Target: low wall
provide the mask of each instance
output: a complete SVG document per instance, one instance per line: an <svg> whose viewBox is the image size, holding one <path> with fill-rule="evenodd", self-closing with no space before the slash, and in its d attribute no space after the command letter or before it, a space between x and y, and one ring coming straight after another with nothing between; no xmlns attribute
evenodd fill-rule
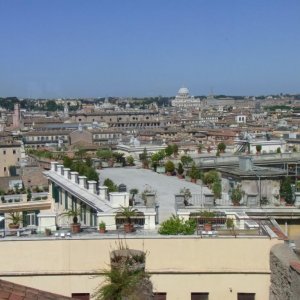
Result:
<svg viewBox="0 0 300 300"><path fill-rule="evenodd" d="M269 254L272 246L281 242L275 239L261 238L243 238L239 239L231 238L202 239L197 237L131 238L124 240L106 237L101 239L61 239L49 238L29 240L0 240L0 257L5 258L1 260L0 278L7 280L52 292L68 296L72 293L93 293L94 288L104 279L100 277L94 277L95 273L101 275L101 270L109 267L109 254L111 250L116 249L120 243L126 244L130 248L146 251L146 269L151 275L155 292L167 292L167 298L177 300L191 299L191 292L209 292L209 300L220 299L237 299L237 292L249 292L257 294L255 300L265 300L269 298L270 273L269 260Z"/></svg>

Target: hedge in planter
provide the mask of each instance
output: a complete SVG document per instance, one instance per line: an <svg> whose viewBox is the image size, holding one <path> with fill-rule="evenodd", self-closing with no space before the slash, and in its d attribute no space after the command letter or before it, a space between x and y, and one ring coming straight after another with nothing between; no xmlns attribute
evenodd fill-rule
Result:
<svg viewBox="0 0 300 300"><path fill-rule="evenodd" d="M194 220L186 220L186 221L181 218L177 217L179 216L172 215L172 217L162 223L158 232L163 235L192 235L195 233L196 227L196 221Z"/></svg>

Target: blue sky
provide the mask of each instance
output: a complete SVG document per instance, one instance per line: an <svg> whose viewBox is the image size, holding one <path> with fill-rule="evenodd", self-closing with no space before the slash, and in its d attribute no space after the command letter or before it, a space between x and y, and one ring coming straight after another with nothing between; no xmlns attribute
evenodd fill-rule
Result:
<svg viewBox="0 0 300 300"><path fill-rule="evenodd" d="M114 96L173 96L182 85L189 88L193 95L206 95L212 91L216 94L253 95L276 93L300 93L300 0L294 0L156 0L40 0L32 1L0 0L0 96L39 97L91 97Z"/></svg>

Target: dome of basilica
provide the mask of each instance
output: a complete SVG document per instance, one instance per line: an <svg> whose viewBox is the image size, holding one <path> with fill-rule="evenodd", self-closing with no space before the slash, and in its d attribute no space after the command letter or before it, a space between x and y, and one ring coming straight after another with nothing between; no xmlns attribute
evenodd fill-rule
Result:
<svg viewBox="0 0 300 300"><path fill-rule="evenodd" d="M183 87L179 89L178 94L179 95L186 95L184 96L189 95L189 90L187 88Z"/></svg>

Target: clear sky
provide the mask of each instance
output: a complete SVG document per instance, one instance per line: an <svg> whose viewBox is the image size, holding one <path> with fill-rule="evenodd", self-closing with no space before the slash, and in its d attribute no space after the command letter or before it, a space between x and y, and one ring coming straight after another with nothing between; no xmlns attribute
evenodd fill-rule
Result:
<svg viewBox="0 0 300 300"><path fill-rule="evenodd" d="M276 93L300 93L300 0L294 0L47 0L0 0L0 96L39 97L92 97L115 96L173 96L182 85L188 87L193 95L206 95L212 91L216 94L253 95Z"/></svg>

